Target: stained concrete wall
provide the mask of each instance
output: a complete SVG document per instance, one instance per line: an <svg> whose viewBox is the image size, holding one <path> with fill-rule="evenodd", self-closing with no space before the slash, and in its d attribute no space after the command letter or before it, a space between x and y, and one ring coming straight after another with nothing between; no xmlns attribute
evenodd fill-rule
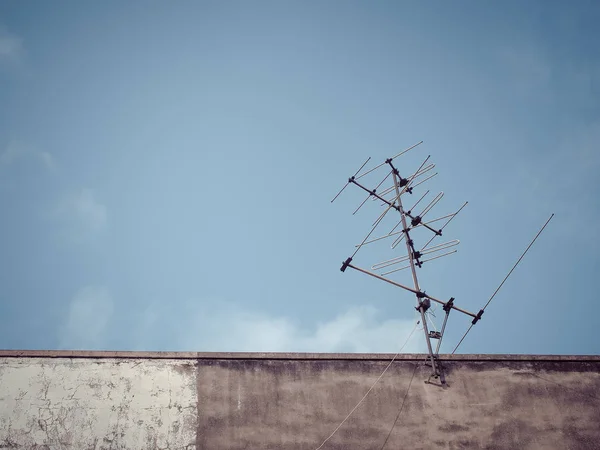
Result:
<svg viewBox="0 0 600 450"><path fill-rule="evenodd" d="M132 353L96 352L28 352L0 351L0 448L77 449L316 449L340 424L390 362L392 355ZM467 448L502 449L600 449L600 357L496 356L475 355L443 356L447 385L425 383L430 372L421 355L404 355L397 359L353 414L325 444L322 449L454 449Z"/></svg>

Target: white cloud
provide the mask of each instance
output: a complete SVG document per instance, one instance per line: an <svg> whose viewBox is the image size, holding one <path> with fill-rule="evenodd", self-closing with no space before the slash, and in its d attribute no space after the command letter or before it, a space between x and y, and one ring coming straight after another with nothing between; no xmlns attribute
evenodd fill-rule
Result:
<svg viewBox="0 0 600 450"><path fill-rule="evenodd" d="M78 291L73 298L70 304L66 322L61 328L59 332L60 347L64 349L101 349L106 342L107 334L107 328L113 313L113 302L110 294L106 288L97 286L87 286Z"/></svg>
<svg viewBox="0 0 600 450"><path fill-rule="evenodd" d="M5 149L0 155L0 166L9 166L21 159L27 159L36 160L43 165L47 169L52 171L55 167L54 159L50 153L45 151L39 151L20 142L12 141L7 145Z"/></svg>
<svg viewBox="0 0 600 450"><path fill-rule="evenodd" d="M4 29L0 28L0 62L5 61L15 60L21 55L23 51L23 47L22 40L18 37L8 32Z"/></svg>
<svg viewBox="0 0 600 450"><path fill-rule="evenodd" d="M198 351L307 352L397 352L415 326L416 320L384 319L376 308L369 306L353 307L329 320L322 321L313 326L301 326L288 317L279 317L267 314L244 311L237 305L220 303L216 310L213 306L208 310L198 306L192 306L187 309L162 311L155 307L148 308L144 313L138 333L138 347L150 350L158 338L163 346L167 341L172 349ZM415 332L411 340L402 351L406 353L425 351L422 333Z"/></svg>

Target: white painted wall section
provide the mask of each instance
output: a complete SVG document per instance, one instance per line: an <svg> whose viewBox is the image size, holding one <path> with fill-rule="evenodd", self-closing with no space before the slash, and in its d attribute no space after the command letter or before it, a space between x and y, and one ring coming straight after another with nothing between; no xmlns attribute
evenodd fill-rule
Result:
<svg viewBox="0 0 600 450"><path fill-rule="evenodd" d="M170 360L33 358L0 358L0 448L17 448L62 449L67 448L90 449L141 449L146 448L169 449L195 449L197 414L196 372L193 361Z"/></svg>

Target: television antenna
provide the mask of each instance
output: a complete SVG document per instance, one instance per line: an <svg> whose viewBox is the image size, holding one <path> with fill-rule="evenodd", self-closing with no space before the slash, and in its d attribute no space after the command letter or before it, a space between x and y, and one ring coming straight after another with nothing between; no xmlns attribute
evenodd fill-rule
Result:
<svg viewBox="0 0 600 450"><path fill-rule="evenodd" d="M445 228L468 203L467 201L455 212L430 219L432 210L443 197L443 192L431 196L429 190L420 196L414 190L438 174L433 171L436 165L430 162L430 155L423 161L416 171L405 177L397 166L396 159L420 145L421 141L370 169L364 170L371 158L366 160L331 201L335 201L348 186L353 185L368 195L354 211L353 216L370 200L378 201L383 210L372 225L370 230L360 244L356 245L353 254L343 262L340 270L344 272L350 268L414 294L416 299L416 309L420 314L428 352L427 359L432 369L432 377L446 384L439 358L439 351L444 335L450 312L454 310L471 317L473 326L482 318L484 308L477 313L472 313L455 305L453 297L448 300L442 300L427 293L418 282L417 271L426 263L455 253L459 240L452 240L433 245L436 238L441 237ZM392 250L403 242L406 252L402 255L373 264L369 271L354 264L354 259L359 251L366 245L391 241ZM428 330L427 313L433 302L441 305L445 314L441 331ZM393 280L390 275L409 269L412 275L412 288ZM395 225L385 234L375 237L371 237L377 228L381 229L386 217L394 217ZM425 230L430 235L425 244L418 244L413 237L420 229ZM366 177L379 182L372 188L367 187ZM419 200L410 202L412 195ZM408 210L404 202L412 205Z"/></svg>

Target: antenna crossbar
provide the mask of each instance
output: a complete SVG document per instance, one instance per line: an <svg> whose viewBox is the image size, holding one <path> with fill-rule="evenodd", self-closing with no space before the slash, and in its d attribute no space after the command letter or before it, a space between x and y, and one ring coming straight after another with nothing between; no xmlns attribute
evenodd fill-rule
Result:
<svg viewBox="0 0 600 450"><path fill-rule="evenodd" d="M384 277L370 271L366 270L354 265L349 262L346 265L346 261L340 270L344 271L348 267L365 274L383 281L397 287L401 288L414 294L422 298L426 298L444 306L450 302L445 302L424 292L417 291L414 289L407 286ZM478 315L461 308L452 303L451 308L462 313L474 318Z"/></svg>

